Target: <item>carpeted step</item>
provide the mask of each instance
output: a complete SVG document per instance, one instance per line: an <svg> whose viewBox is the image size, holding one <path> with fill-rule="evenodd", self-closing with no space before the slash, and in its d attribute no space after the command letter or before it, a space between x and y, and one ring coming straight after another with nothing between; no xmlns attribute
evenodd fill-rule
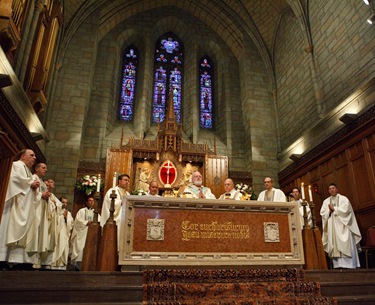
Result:
<svg viewBox="0 0 375 305"><path fill-rule="evenodd" d="M152 301L185 301L192 298L211 299L223 299L227 298L238 299L244 299L253 298L257 299L268 298L274 298L308 296L315 296L320 294L319 284L315 283L299 282L292 282L277 281L273 282L260 282L238 283L201 283L197 284L193 283L161 283L151 284L144 287L148 294L152 296Z"/></svg>
<svg viewBox="0 0 375 305"><path fill-rule="evenodd" d="M304 279L304 272L300 269L266 269L244 270L148 270L144 271L143 282L143 304L166 305L178 304L183 305L221 305L225 304L232 305L244 305L279 304L285 305L292 304L296 305L303 304L331 305L336 303L334 299L330 297L323 297L320 293L320 284L312 282L306 282Z"/></svg>
<svg viewBox="0 0 375 305"><path fill-rule="evenodd" d="M336 305L335 301L330 298L320 297L313 297L309 298L288 298L266 299L254 299L254 298L243 300L224 299L220 300L203 300L196 298L192 300L186 301L153 302L142 303L145 305L208 305Z"/></svg>

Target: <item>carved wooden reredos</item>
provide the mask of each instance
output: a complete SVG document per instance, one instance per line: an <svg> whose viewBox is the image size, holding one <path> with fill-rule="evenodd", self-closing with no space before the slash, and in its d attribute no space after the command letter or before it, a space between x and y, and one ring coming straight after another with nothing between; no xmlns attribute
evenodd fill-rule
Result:
<svg viewBox="0 0 375 305"><path fill-rule="evenodd" d="M224 192L223 187L223 182L228 176L228 160L226 156L217 156L214 152L209 149L207 144L199 144L185 143L182 138L182 124L178 124L174 114L173 103L170 98L168 102L168 106L166 120L158 125L158 133L155 140L147 140L130 138L127 144L123 145L121 144L119 149L108 149L107 154L105 177L105 191L112 187L114 173L126 173L130 175L131 179L131 191L142 189L147 191L148 185L151 181L157 181L160 189L180 187L182 189L189 181L189 177L193 171L198 170L202 173L204 184L212 189L212 192L217 196Z"/></svg>

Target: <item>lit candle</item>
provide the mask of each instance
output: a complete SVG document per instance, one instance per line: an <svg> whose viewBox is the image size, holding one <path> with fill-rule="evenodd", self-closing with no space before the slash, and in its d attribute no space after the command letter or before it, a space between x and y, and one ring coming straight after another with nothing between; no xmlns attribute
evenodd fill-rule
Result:
<svg viewBox="0 0 375 305"><path fill-rule="evenodd" d="M302 199L305 200L304 185L303 181L301 184L301 191Z"/></svg>
<svg viewBox="0 0 375 305"><path fill-rule="evenodd" d="M314 201L313 200L312 193L311 185L309 185L308 188L310 202Z"/></svg>
<svg viewBox="0 0 375 305"><path fill-rule="evenodd" d="M98 175L97 186L97 190L96 190L99 194L100 191L101 177L99 173Z"/></svg>
<svg viewBox="0 0 375 305"><path fill-rule="evenodd" d="M116 179L117 181L117 173L115 172L113 176L113 188L115 188L117 184L116 181L117 183Z"/></svg>

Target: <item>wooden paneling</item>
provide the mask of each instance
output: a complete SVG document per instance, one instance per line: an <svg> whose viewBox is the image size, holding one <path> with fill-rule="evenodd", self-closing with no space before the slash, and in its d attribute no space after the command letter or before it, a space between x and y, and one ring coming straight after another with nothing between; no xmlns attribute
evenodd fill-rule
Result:
<svg viewBox="0 0 375 305"><path fill-rule="evenodd" d="M224 181L228 176L228 158L225 156L207 155L205 165L205 183L207 187L211 188L212 193L218 198L224 191Z"/></svg>
<svg viewBox="0 0 375 305"><path fill-rule="evenodd" d="M11 172L13 158L7 158L5 159L0 159L0 181L3 181L2 186L0 189L0 220L2 215L2 214L4 207L5 199L9 181L10 172Z"/></svg>
<svg viewBox="0 0 375 305"><path fill-rule="evenodd" d="M334 169L334 160L332 159L330 159L320 165L320 172L322 176L326 176L331 174Z"/></svg>
<svg viewBox="0 0 375 305"><path fill-rule="evenodd" d="M105 184L104 187L104 195L108 189L112 187L114 173L121 174L127 174L131 177L133 177L132 168L133 161L132 154L131 150L115 149L108 149L107 153L106 164ZM132 185L135 181L131 181L130 189L134 189Z"/></svg>
<svg viewBox="0 0 375 305"><path fill-rule="evenodd" d="M375 186L375 133L366 138L365 146L366 145L368 159L368 164L367 169L369 173L369 179L368 184L374 186ZM371 188L369 188L368 192L370 193L372 198L375 198L375 187Z"/></svg>
<svg viewBox="0 0 375 305"><path fill-rule="evenodd" d="M349 172L348 163L346 162L342 162L338 164L340 165L338 167L336 162L336 178L334 178L331 182L337 183L336 184L338 188L339 186L339 192L344 195L348 197L350 197L354 194L354 190L355 188L353 184L349 178ZM327 197L329 196L328 189L327 191ZM354 198L348 198L352 201L353 201ZM341 156L346 154L342 153L344 154L340 154Z"/></svg>
<svg viewBox="0 0 375 305"><path fill-rule="evenodd" d="M364 208L369 206L373 204L373 200L374 200L369 191L369 176L364 156L356 159L352 161L353 180L352 178L351 182L355 184L354 185L356 190L355 196L358 201L357 204L358 204L357 208Z"/></svg>
<svg viewBox="0 0 375 305"><path fill-rule="evenodd" d="M328 187L331 182L336 183L340 193L348 197L352 204L362 235L362 245L365 245L365 236L367 229L375 224L375 129L374 108L359 118L352 127L346 126L343 130L351 131L345 134L341 131L331 137L328 142L322 143L320 146L326 150L317 148L313 150L315 154L310 153L311 158L303 164L300 162L293 173L289 168L278 174L280 178L279 182L281 189L285 192L289 192L292 184L296 183L299 187L302 181L306 185L312 184L313 196L315 207L315 214L318 226L321 224L320 209L325 198L329 197Z"/></svg>

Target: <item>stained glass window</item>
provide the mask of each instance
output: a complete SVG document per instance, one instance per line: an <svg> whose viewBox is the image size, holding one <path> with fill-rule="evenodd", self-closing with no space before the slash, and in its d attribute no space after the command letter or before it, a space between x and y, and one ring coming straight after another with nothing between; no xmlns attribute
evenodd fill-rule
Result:
<svg viewBox="0 0 375 305"><path fill-rule="evenodd" d="M133 118L134 103L135 99L136 77L138 65L138 52L133 46L129 46L123 53L123 60L122 77L120 97L120 119L126 121L131 121Z"/></svg>
<svg viewBox="0 0 375 305"><path fill-rule="evenodd" d="M200 86L200 99L199 103L200 111L200 126L203 128L213 128L213 93L212 86L213 68L211 60L208 56L203 56L199 62Z"/></svg>
<svg viewBox="0 0 375 305"><path fill-rule="evenodd" d="M174 111L178 124L181 120L182 87L183 59L183 47L181 41L172 33L167 33L159 38L156 44L155 49L154 72L154 86L153 93L152 122L156 123L163 122L165 119L167 105L166 105L169 94L173 94L173 101Z"/></svg>

